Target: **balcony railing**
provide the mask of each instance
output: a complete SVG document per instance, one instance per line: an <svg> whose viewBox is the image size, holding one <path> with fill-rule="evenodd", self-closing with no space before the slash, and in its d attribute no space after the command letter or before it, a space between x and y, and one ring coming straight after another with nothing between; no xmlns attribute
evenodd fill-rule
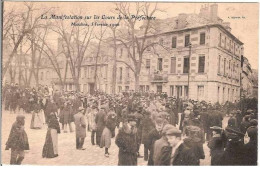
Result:
<svg viewBox="0 0 260 172"><path fill-rule="evenodd" d="M168 75L166 74L160 74L154 73L154 74L150 76L150 82L155 83L163 83L168 82Z"/></svg>

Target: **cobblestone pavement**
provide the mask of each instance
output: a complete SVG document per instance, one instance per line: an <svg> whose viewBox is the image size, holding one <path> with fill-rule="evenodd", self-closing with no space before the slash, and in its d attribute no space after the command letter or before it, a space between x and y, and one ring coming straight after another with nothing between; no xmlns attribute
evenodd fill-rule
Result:
<svg viewBox="0 0 260 172"><path fill-rule="evenodd" d="M25 130L26 130L28 137L30 146L30 150L25 152L25 158L22 164L39 165L90 165L113 166L117 165L118 161L118 148L115 144L115 138L112 139L112 144L109 150L110 155L108 158L104 156L104 148L102 149L95 145L95 146L92 145L90 139L91 133L87 131L87 137L86 137L84 146L87 150L76 150L75 145L75 132L71 133L62 133L58 135L58 148L59 156L55 158L50 159L42 158L42 150L45 140L47 130L47 126L39 130L34 130L29 128L31 120L31 114L25 114L26 118ZM1 146L2 153L2 164L9 164L10 156L10 150L5 150L5 144L9 135L12 124L15 120L17 114L11 114L8 112L3 111L2 116L2 148ZM204 143L204 148L206 159L201 161L201 165L210 165L210 161L209 150ZM144 161L143 158L138 158L138 165L142 166L147 164L147 161ZM140 149L141 154L143 155L143 144ZM226 123L226 119L222 121Z"/></svg>

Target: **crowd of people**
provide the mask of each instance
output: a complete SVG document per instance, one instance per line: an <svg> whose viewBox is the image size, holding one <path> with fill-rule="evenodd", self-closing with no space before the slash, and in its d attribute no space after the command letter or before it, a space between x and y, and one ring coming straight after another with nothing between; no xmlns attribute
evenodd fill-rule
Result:
<svg viewBox="0 0 260 172"><path fill-rule="evenodd" d="M115 143L119 149L118 156L118 165L138 165L137 158L144 158L148 165L153 166L163 165L167 166L172 165L200 165L200 160L205 158L203 144L207 144L210 150L211 161L211 165L257 165L257 146L258 126L257 107L241 112L238 107L227 107L203 101L183 100L174 97L170 97L165 93L161 94L152 92L137 92L131 91L125 92L115 95L110 95L96 90L92 95L79 92L71 92L55 90L50 86L40 86L37 88L22 88L17 84L6 84L3 89L3 101L5 110L18 114L16 120L13 125L6 146L6 150L11 149L11 157L10 164L20 164L24 158L24 150L29 150L29 144L27 135L24 128L24 114L32 113L30 129L41 129L44 125L48 126L45 142L42 152L42 158L54 158L58 156L58 133L75 132L76 138L76 150L85 150L84 143L86 136L86 132L91 132L91 144L96 145L104 149L104 156L109 157L109 149L112 143L111 141L115 136ZM229 117L227 127L222 126L222 121L224 117ZM144 147L144 152L139 151L142 143Z"/></svg>

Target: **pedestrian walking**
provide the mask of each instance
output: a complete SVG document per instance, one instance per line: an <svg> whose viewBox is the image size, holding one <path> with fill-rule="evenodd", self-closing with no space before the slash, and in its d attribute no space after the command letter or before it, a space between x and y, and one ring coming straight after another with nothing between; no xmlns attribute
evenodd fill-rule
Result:
<svg viewBox="0 0 260 172"><path fill-rule="evenodd" d="M213 166L222 165L223 163L224 145L222 134L222 128L218 127L219 126L215 126L210 128L212 131L213 132L211 140L208 143L208 147L210 148L211 164Z"/></svg>
<svg viewBox="0 0 260 172"><path fill-rule="evenodd" d="M85 148L83 148L84 142L86 135L86 124L85 117L83 113L84 112L84 108L83 107L79 107L78 111L79 112L74 115L75 126L76 140L76 149L81 150L85 150Z"/></svg>
<svg viewBox="0 0 260 172"><path fill-rule="evenodd" d="M97 129L96 136L97 137L96 142L97 145L100 146L100 141L103 130L105 126L105 115L106 117L105 109L106 107L105 106L101 106L101 108L99 112L98 112L96 116L95 121L97 125Z"/></svg>
<svg viewBox="0 0 260 172"><path fill-rule="evenodd" d="M19 115L16 117L16 121L13 124L7 141L5 150L7 150L11 149L11 153L10 164L13 165L21 165L22 162L24 158L25 154L24 155L24 150L29 150L29 144L27 134L24 129L25 122L25 118L23 115Z"/></svg>
<svg viewBox="0 0 260 172"><path fill-rule="evenodd" d="M60 128L59 123L56 116L53 112L51 112L48 118L48 123L47 121L48 127L48 128L47 132L44 147L43 145L42 156L44 158L54 158L58 156L58 135L60 132Z"/></svg>
<svg viewBox="0 0 260 172"><path fill-rule="evenodd" d="M103 130L100 142L100 148L106 147L105 148L105 156L108 157L109 157L109 154L108 149L110 148L111 144L111 138L114 137L114 134L117 123L116 113L115 112L114 107L111 106L107 116L105 124L105 128Z"/></svg>
<svg viewBox="0 0 260 172"><path fill-rule="evenodd" d="M138 147L137 138L137 132L136 123L137 119L134 119L136 118L132 116L128 116L128 121L123 124L122 128L119 129L119 132L117 136L116 135L116 140L115 142L118 147L119 147L118 160L118 165L121 166L136 166L137 164L137 145Z"/></svg>

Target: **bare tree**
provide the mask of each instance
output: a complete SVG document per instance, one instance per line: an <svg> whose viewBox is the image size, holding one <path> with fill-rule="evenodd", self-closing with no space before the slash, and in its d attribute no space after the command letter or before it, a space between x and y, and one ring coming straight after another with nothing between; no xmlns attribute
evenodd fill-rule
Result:
<svg viewBox="0 0 260 172"><path fill-rule="evenodd" d="M123 21L125 22L126 28L123 30L127 32L127 33L122 32L121 30L121 34L117 35L117 41L125 48L132 63L133 64L130 64L125 61L121 60L117 60L117 62L119 62L124 63L127 67L128 65L129 69L133 71L135 79L135 90L139 90L139 77L141 70L143 58L144 51L149 47L153 46L157 43L149 43L149 45L146 41L148 36L148 34L152 32L152 28L151 21L149 18L152 18L156 12L161 11L162 13L162 10L158 9L157 5L156 3L153 7L151 3L138 3L138 2L133 5L135 5L133 8L132 4L134 3L124 3L120 2L122 3L116 3L116 9L122 17L123 16L128 16L128 18L124 18ZM141 30L137 30L138 22L139 21L137 17L132 17L133 13L131 11L135 10L134 11L134 16L138 16L142 15L147 17L149 19L143 23L142 28Z"/></svg>
<svg viewBox="0 0 260 172"><path fill-rule="evenodd" d="M95 65L94 80L94 88L97 89L97 66L98 60L100 56L101 50L101 44L104 40L104 36L106 31L106 27L105 29L103 29L102 25L100 28L100 32L98 36L98 34L95 36L98 42L98 45L96 50L95 61Z"/></svg>
<svg viewBox="0 0 260 172"><path fill-rule="evenodd" d="M63 20L62 20L55 23L54 27L52 27L52 30L57 33L61 37L62 41L62 47L63 51L62 52L65 56L68 61L69 66L74 84L75 82L76 90L78 91L80 90L79 85L79 80L81 69L81 65L85 57L86 51L89 45L91 40L93 39L93 35L92 35L94 27L87 26L85 27L75 26L75 25L67 27ZM87 22L83 19L75 19L75 23L80 22Z"/></svg>
<svg viewBox="0 0 260 172"><path fill-rule="evenodd" d="M14 56L17 54L17 50L22 41L25 37L27 35L31 33L35 28L39 28L43 26L42 25L40 21L41 14L35 16L34 16L33 12L36 10L40 10L34 7L34 3L32 2L24 2L25 8L25 12L20 12L14 15L14 11L11 11L12 17L13 17L11 21L10 22L6 21L4 22L5 24L4 31L3 29L5 39L7 39L11 40L12 44L12 50L7 61L5 63L3 67L2 74L3 78L5 76L7 69L8 71L9 66L12 61ZM46 14L51 10L49 9L42 13L42 14ZM4 19L8 21L8 17Z"/></svg>

